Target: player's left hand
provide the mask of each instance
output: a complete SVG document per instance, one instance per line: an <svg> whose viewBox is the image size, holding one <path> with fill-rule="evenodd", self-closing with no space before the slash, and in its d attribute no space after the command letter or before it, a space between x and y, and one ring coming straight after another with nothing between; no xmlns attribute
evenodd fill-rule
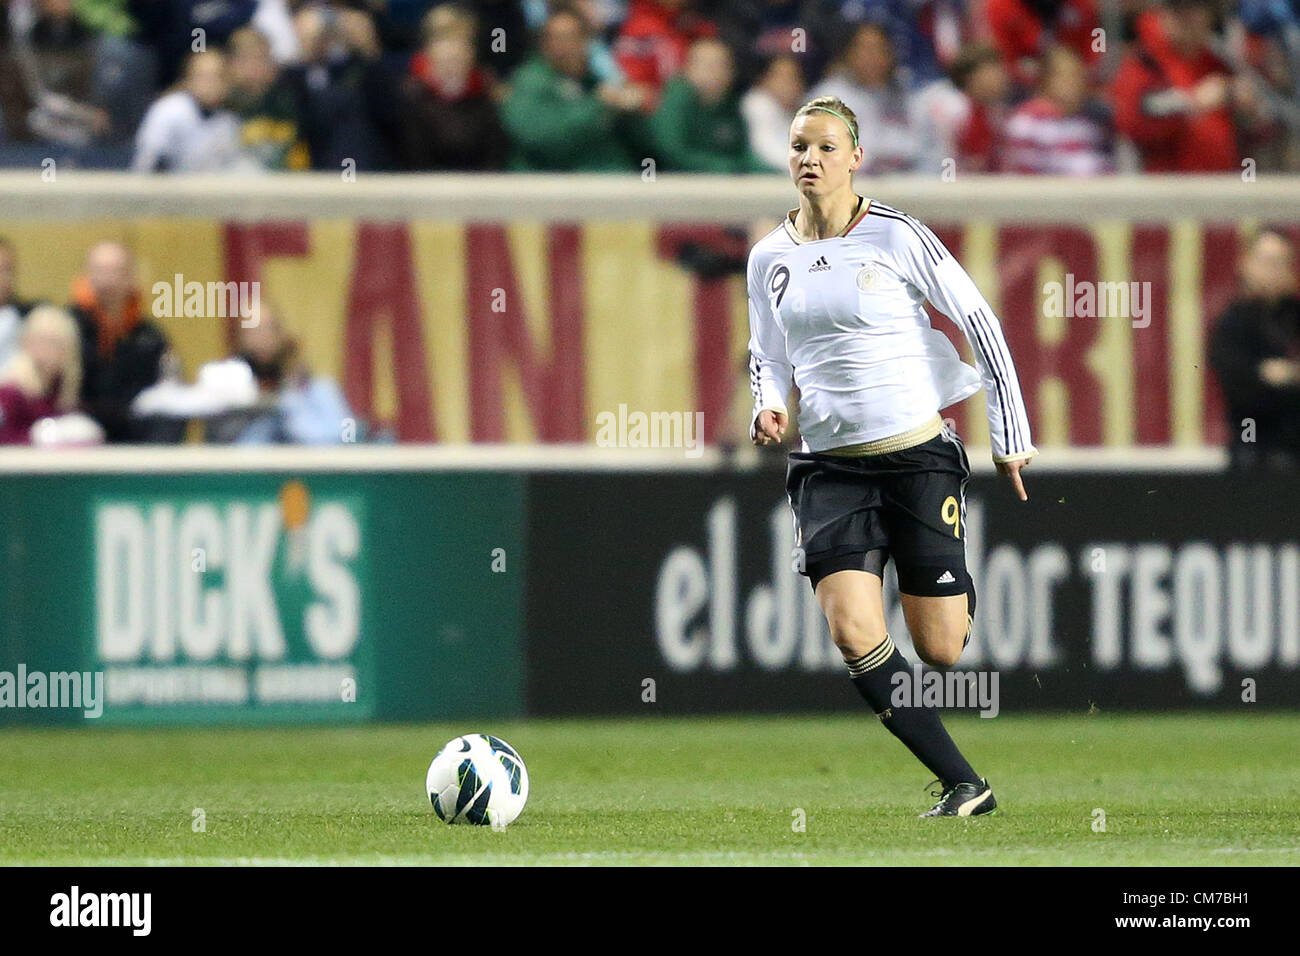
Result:
<svg viewBox="0 0 1300 956"><path fill-rule="evenodd" d="M1009 477L1020 500L1027 501L1028 497L1020 475L1021 470L1029 464L1030 459L1020 459L1007 462L999 462L995 464L998 474Z"/></svg>

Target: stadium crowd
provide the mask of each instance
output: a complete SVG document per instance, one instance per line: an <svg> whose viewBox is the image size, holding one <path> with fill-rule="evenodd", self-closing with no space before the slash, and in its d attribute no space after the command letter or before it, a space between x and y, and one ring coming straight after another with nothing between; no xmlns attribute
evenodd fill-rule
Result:
<svg viewBox="0 0 1300 956"><path fill-rule="evenodd" d="M662 170L740 173L784 168L788 125L797 104L814 95L836 94L858 113L868 153L866 172L941 175L963 171L1093 175L1118 171L1189 172L1300 170L1300 0L550 0L7 0L0 22L0 165L36 165L50 155L80 165L159 171L366 170L639 171L648 157Z"/></svg>
<svg viewBox="0 0 1300 956"><path fill-rule="evenodd" d="M104 240L90 246L81 273L72 279L67 306L29 301L19 296L18 261L13 243L0 236L0 444L81 445L108 443L176 443L192 436L213 444L277 444L330 445L380 439L354 416L335 381L311 373L275 304L260 297L244 306L233 325L230 355L203 364L192 383L181 381L179 361L140 284L135 259L126 245Z"/></svg>

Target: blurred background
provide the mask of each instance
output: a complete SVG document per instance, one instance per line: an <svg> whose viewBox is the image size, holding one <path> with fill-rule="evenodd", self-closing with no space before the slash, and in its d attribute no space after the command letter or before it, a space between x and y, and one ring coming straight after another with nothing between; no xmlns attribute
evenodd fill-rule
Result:
<svg viewBox="0 0 1300 956"><path fill-rule="evenodd" d="M982 395L944 412L971 447L969 558L982 617L963 665L1000 673L1003 710L1300 706L1300 523L1294 503L1300 456L1300 139L1300 5L1290 0L1111 2L1107 0L672 0L295 2L279 0L9 0L0 19L0 437L0 654L0 670L103 672L107 722L262 722L838 708L854 700L809 589L790 569L793 537L782 483L784 451L748 446L746 253L796 200L784 171L789 121L806 98L833 93L857 112L867 157L857 190L924 219L965 265L1001 318L1042 453L1025 474L1031 501L1019 504L991 472ZM0 721L81 720L80 712L4 707ZM891 634L905 636L892 569L886 581ZM945 316L932 316L969 362L971 350Z"/></svg>

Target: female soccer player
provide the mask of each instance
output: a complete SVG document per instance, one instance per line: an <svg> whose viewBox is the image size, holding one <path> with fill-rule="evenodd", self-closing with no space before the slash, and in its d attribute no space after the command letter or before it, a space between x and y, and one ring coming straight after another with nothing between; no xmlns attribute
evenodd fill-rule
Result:
<svg viewBox="0 0 1300 956"><path fill-rule="evenodd" d="M1018 382L997 318L968 275L930 230L907 214L856 194L851 177L864 161L856 117L839 99L821 96L802 106L791 126L789 167L800 205L752 249L748 263L751 386L756 400L750 438L759 445L782 441L787 425L786 399L793 385L799 386L799 424L805 449L789 454L787 482L804 568L857 689L885 726L941 781L938 804L921 816L966 816L989 813L997 806L991 789L963 757L932 706L895 706L891 699L897 673L910 679L912 670L887 633L882 598L883 566L893 556L905 619L919 658L936 668L954 665L969 638L976 593L965 565L965 487L970 471L963 444L938 413L985 387L995 466L1027 501L1020 472L1036 452ZM964 364L944 334L931 327L924 305L927 299L962 328L980 369Z"/></svg>

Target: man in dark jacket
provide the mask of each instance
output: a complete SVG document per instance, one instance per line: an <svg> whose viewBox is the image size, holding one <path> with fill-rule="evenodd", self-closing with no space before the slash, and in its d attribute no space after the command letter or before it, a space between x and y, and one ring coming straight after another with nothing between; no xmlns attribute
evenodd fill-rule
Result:
<svg viewBox="0 0 1300 956"><path fill-rule="evenodd" d="M426 31L423 48L414 54L402 89L405 109L403 148L404 166L414 170L499 170L505 166L508 146L493 97L494 81L490 73L475 62L473 20L448 18L444 25L431 24Z"/></svg>
<svg viewBox="0 0 1300 956"><path fill-rule="evenodd" d="M302 62L283 71L299 100L299 110L313 169L336 172L388 170L395 167L395 144L399 137L402 122L399 92L385 65L373 19L360 9L308 6L296 13L294 24L302 51Z"/></svg>
<svg viewBox="0 0 1300 956"><path fill-rule="evenodd" d="M168 344L162 329L147 317L135 282L134 261L130 252L119 243L106 241L95 244L87 254L84 274L74 280L70 310L78 324L82 340L83 372L81 398L84 409L104 428L106 441L179 440L180 434L151 435L130 416L130 404L141 391L159 380Z"/></svg>
<svg viewBox="0 0 1300 956"><path fill-rule="evenodd" d="M1259 467L1300 468L1300 299L1297 295L1294 245L1282 232L1266 229L1254 237L1240 259L1241 292L1216 323L1210 342L1210 360L1222 387L1228 414L1230 462L1233 468L1243 469Z"/></svg>

